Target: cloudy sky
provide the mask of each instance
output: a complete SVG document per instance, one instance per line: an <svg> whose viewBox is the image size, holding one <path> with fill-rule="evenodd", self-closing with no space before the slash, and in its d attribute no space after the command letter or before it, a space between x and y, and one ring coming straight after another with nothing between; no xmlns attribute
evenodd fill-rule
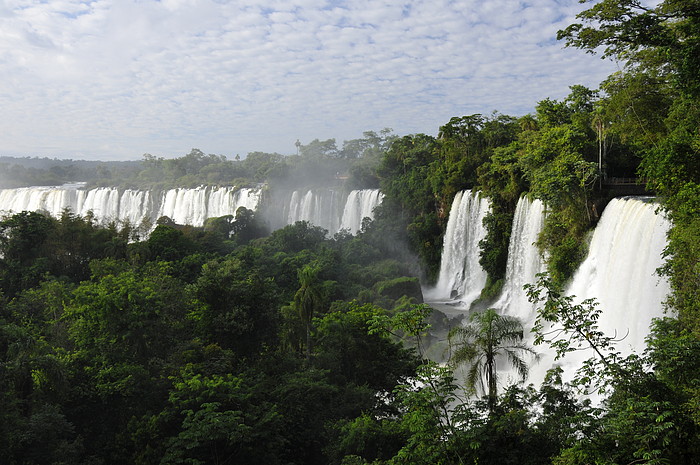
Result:
<svg viewBox="0 0 700 465"><path fill-rule="evenodd" d="M98 159L140 159L144 152L167 157L184 155L193 148L230 157L256 151L295 153L294 141L335 138L340 148L342 141L361 137L363 131L391 127L396 134L424 133L432 135L453 116L496 111L517 116L532 112L537 101L547 98L562 99L574 83L595 88L603 78L615 70L617 65L556 42L556 31L571 23L583 6L576 0L357 0L239 1L209 0L48 0L0 0L0 154Z"/></svg>

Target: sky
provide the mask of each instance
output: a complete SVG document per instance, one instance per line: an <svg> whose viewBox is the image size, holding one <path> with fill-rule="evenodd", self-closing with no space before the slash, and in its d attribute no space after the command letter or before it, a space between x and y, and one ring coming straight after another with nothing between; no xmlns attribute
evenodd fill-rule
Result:
<svg viewBox="0 0 700 465"><path fill-rule="evenodd" d="M362 0L234 1L212 0L0 0L0 155L107 160L137 160L145 153L168 158L186 155L192 148L233 157L255 151L295 154L295 143L334 138L340 149L344 140L361 138L364 131L391 128L397 136L418 133L433 135L452 117L497 111L517 117L534 111L535 103L546 98L563 99L575 83L596 88L618 65L556 41L556 31L575 21L575 15L586 7L575 0Z"/></svg>

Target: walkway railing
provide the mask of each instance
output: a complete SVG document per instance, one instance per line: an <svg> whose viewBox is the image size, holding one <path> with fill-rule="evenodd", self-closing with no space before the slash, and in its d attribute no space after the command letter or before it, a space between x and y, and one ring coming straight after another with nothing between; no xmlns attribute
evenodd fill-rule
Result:
<svg viewBox="0 0 700 465"><path fill-rule="evenodd" d="M647 178L628 178L614 177L610 177L603 180L603 185L642 185L642 186L647 184Z"/></svg>

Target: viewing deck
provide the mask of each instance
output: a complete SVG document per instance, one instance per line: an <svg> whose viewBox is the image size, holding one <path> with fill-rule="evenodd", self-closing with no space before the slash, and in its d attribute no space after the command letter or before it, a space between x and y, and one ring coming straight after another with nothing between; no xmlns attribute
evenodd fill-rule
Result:
<svg viewBox="0 0 700 465"><path fill-rule="evenodd" d="M647 190L647 179L634 177L627 178L619 177L608 177L603 180L602 184L602 188L611 191L615 196L630 195L648 195L653 194Z"/></svg>
<svg viewBox="0 0 700 465"><path fill-rule="evenodd" d="M647 179L634 177L630 178L610 177L604 179L602 184L605 186L628 186L632 185L645 186L647 183Z"/></svg>

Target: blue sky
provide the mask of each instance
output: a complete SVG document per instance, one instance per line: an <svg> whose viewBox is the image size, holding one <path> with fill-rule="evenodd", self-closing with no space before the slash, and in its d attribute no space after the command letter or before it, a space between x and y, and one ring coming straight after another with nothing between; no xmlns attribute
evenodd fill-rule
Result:
<svg viewBox="0 0 700 465"><path fill-rule="evenodd" d="M167 157L182 156L194 148L231 157L257 150L287 154L295 153L294 141L335 138L337 142L361 137L363 131L391 127L396 134L424 133L433 135L452 117L494 111L519 116L533 111L536 102L545 98L563 99L570 85L581 84L594 88L618 66L575 49L567 49L555 39L556 31L570 24L583 6L576 0L424 0L400 2L385 0L330 1L310 0L289 1L139 0L56 1L0 0L0 155L41 156L82 159L140 159L144 152Z"/></svg>

